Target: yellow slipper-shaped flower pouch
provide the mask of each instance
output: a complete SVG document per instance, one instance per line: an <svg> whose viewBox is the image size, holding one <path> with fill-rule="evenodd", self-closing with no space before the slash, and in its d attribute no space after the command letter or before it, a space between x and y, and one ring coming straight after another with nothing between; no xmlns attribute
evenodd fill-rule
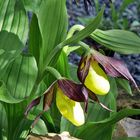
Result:
<svg viewBox="0 0 140 140"><path fill-rule="evenodd" d="M105 73L98 64L97 61L95 61L91 62L91 65L90 65L88 74L85 79L85 82L84 83L86 87L96 94L100 95L104 95L108 93L110 89L110 85L106 74Z"/></svg>
<svg viewBox="0 0 140 140"><path fill-rule="evenodd" d="M64 95L63 91L59 88L57 89L56 98L56 104L61 114L67 119L74 124L74 125L79 126L83 124L84 124L85 120L84 113L82 108L79 102L74 101L70 99L65 95Z"/></svg>

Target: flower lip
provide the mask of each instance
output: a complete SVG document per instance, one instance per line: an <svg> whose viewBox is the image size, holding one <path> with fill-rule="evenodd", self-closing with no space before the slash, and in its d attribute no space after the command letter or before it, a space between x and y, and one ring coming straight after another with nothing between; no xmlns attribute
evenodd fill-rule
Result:
<svg viewBox="0 0 140 140"><path fill-rule="evenodd" d="M86 78L84 83L86 87L95 93L95 94L104 95L108 93L110 89L110 86L108 78L106 74L103 70L99 65L97 61L95 59L91 61L91 63L88 74Z"/></svg>
<svg viewBox="0 0 140 140"><path fill-rule="evenodd" d="M74 101L69 98L65 95L60 87L59 86L56 94L56 103L57 107L62 115L74 124L74 125L79 126L83 124L84 124L85 120L84 113L82 108L79 102Z"/></svg>

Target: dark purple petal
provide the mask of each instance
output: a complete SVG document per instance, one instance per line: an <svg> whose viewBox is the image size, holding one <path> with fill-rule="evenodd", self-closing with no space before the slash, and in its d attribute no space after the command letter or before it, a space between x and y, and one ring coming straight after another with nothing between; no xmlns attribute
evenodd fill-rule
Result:
<svg viewBox="0 0 140 140"><path fill-rule="evenodd" d="M90 100L91 99L94 101L99 103L98 96L97 98L96 94L94 94L91 90L87 89Z"/></svg>
<svg viewBox="0 0 140 140"><path fill-rule="evenodd" d="M40 102L41 97L39 97L37 98L30 103L27 107L25 112L24 115L27 116L29 111L35 106L39 104Z"/></svg>
<svg viewBox="0 0 140 140"><path fill-rule="evenodd" d="M128 80L130 80L130 81L134 83L132 84L134 84L136 88L138 88L136 83L132 76L131 75L128 69L124 63L120 61L113 58L113 59L109 57L108 60L109 58L110 63L115 70L119 72L122 76Z"/></svg>
<svg viewBox="0 0 140 140"><path fill-rule="evenodd" d="M55 85L54 84L56 83L53 83L48 89L45 93L44 97L43 106L43 110L46 111L49 109L52 103L54 96L54 91Z"/></svg>
<svg viewBox="0 0 140 140"><path fill-rule="evenodd" d="M96 94L94 94L91 90L87 89L88 90L89 98L101 105L101 107L102 107L107 110L111 112L113 111L107 107L99 101L98 96L97 98Z"/></svg>
<svg viewBox="0 0 140 140"><path fill-rule="evenodd" d="M86 88L84 87L83 86L82 91L85 97L85 109L84 109L87 114L88 102L88 92Z"/></svg>
<svg viewBox="0 0 140 140"><path fill-rule="evenodd" d="M79 79L83 84L85 80L85 79L88 74L90 65L91 56L85 56L87 57L82 57L79 64L77 74Z"/></svg>
<svg viewBox="0 0 140 140"><path fill-rule="evenodd" d="M72 81L65 79L60 79L62 80L58 80L58 85L60 89L61 87L61 89L66 96L75 101L80 102L86 102L87 98L87 95L84 94L86 94L85 91L83 95L82 88L83 90L83 85L81 84L77 84Z"/></svg>
<svg viewBox="0 0 140 140"><path fill-rule="evenodd" d="M54 90L56 82L55 80L50 86L44 93L43 107L43 111L40 113L39 114L35 119L32 125L32 129L33 128L40 118L45 111L49 111L48 110L50 107L52 103L54 95Z"/></svg>
<svg viewBox="0 0 140 140"><path fill-rule="evenodd" d="M111 68L113 67L109 64L110 65L104 64L104 68L107 74L112 77L121 77L121 76L120 72L119 74L117 70ZM102 66L103 66L103 65L102 64Z"/></svg>
<svg viewBox="0 0 140 140"><path fill-rule="evenodd" d="M97 62L98 61L104 68L108 75L112 76L113 77L123 77L128 80L132 82L133 82L133 83L138 90L138 87L135 81L131 75L129 71L124 62L121 61L114 58L105 56L102 54L96 51L94 51L93 54L94 60L95 58Z"/></svg>

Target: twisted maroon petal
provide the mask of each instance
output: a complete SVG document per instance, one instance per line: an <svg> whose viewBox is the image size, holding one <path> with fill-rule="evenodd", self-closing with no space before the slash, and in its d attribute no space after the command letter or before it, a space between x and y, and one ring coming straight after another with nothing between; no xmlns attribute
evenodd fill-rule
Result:
<svg viewBox="0 0 140 140"><path fill-rule="evenodd" d="M90 65L91 57L92 56L84 56L86 57L81 57L81 59L79 64L77 74L79 79L83 84L85 80L85 79L88 74Z"/></svg>
<svg viewBox="0 0 140 140"><path fill-rule="evenodd" d="M98 96L97 98L96 94L93 93L93 92L88 89L89 98L96 102L100 105L102 105L100 106L107 110L111 112L113 112L113 111L99 101Z"/></svg>
<svg viewBox="0 0 140 140"><path fill-rule="evenodd" d="M60 89L61 87L61 89L66 96L75 101L80 102L85 102L87 97L87 95L85 95L86 93L83 94L82 89L83 89L83 85L81 84L74 83L73 81L65 79L60 79L62 80L58 80L58 85Z"/></svg>
<svg viewBox="0 0 140 140"><path fill-rule="evenodd" d="M49 88L44 92L45 96L44 94L43 106L43 110L46 111L49 109L53 101L54 95L54 90L56 82L57 81L53 82Z"/></svg>
<svg viewBox="0 0 140 140"><path fill-rule="evenodd" d="M110 57L105 56L102 54L96 51L94 51L93 54L93 58L97 60L95 61L98 61L104 68L107 74L113 77L123 77L128 80L132 82L133 82L133 83L138 90L139 90L137 85L135 81L131 75L129 71L124 62L121 61L117 59Z"/></svg>
<svg viewBox="0 0 140 140"><path fill-rule="evenodd" d="M40 103L40 101L41 97L39 97L37 98L30 103L27 107L25 112L24 115L27 116L29 112L32 108Z"/></svg>

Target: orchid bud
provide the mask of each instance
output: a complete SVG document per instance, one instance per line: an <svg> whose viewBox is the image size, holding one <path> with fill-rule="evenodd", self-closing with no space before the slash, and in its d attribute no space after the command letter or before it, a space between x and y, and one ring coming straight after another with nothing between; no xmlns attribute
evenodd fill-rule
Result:
<svg viewBox="0 0 140 140"><path fill-rule="evenodd" d="M58 87L57 89L56 98L56 104L61 114L67 119L74 124L74 125L79 126L83 124L84 124L85 120L84 113L82 108L79 102L74 101L70 99L65 95L64 94L62 90Z"/></svg>
<svg viewBox="0 0 140 140"><path fill-rule="evenodd" d="M106 74L105 73L98 64L97 61L91 61L89 68L89 70L84 82L84 85L89 89L96 94L103 95L107 94L108 93L110 89L110 85Z"/></svg>

